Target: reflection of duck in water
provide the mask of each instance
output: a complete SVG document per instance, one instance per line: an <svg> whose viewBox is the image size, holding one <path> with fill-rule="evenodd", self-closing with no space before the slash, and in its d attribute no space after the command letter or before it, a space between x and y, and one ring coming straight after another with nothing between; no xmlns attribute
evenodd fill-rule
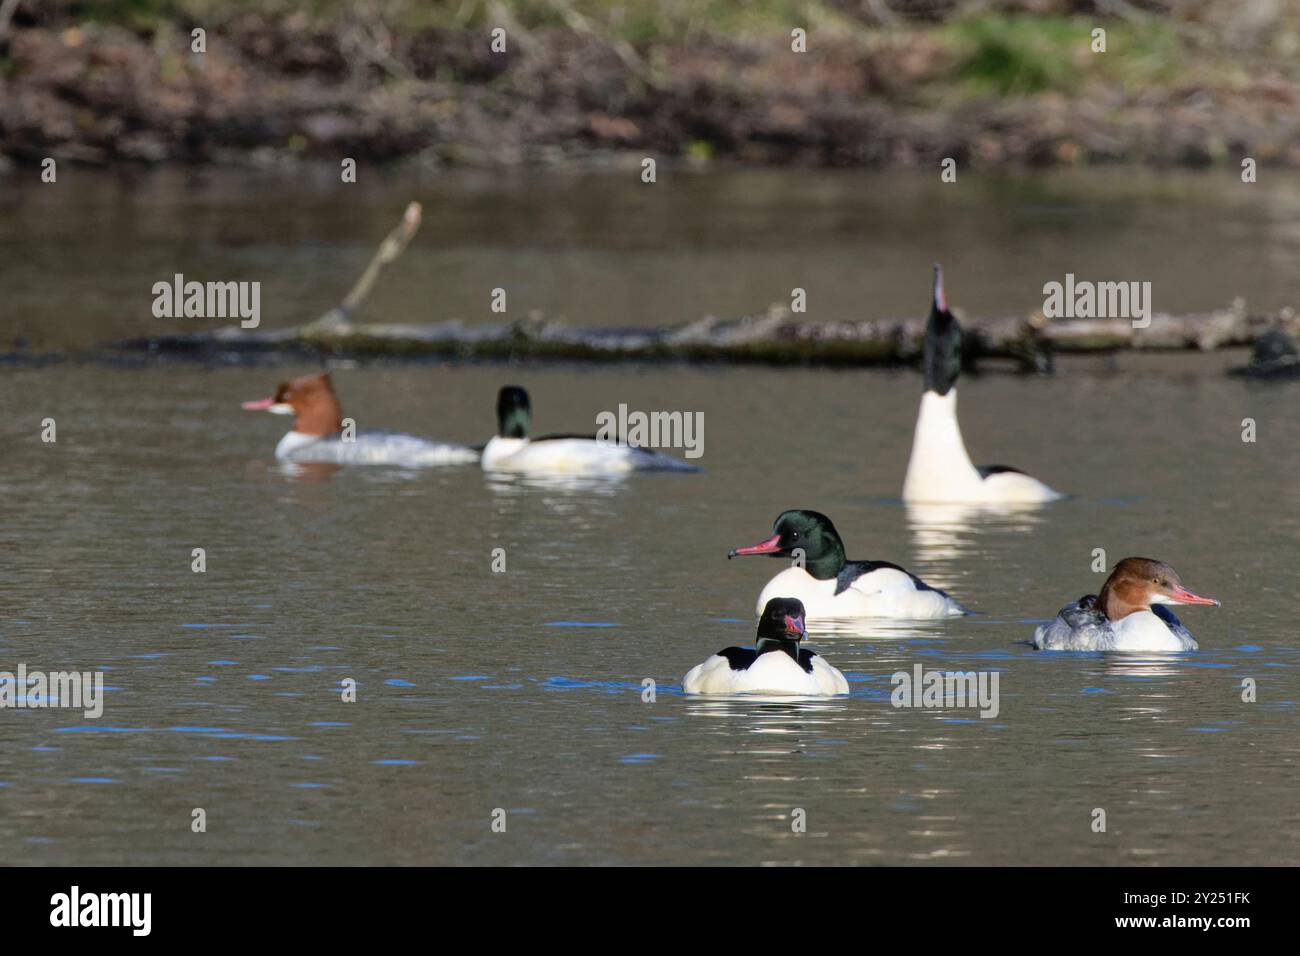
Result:
<svg viewBox="0 0 1300 956"><path fill-rule="evenodd" d="M775 597L765 606L758 625L755 648L728 647L691 669L683 679L683 690L689 694L783 694L806 696L831 696L849 693L849 686L842 673L816 654L798 645L807 638L804 607L797 599Z"/></svg>
<svg viewBox="0 0 1300 956"><path fill-rule="evenodd" d="M757 606L760 611L774 597L797 597L806 607L810 623L816 619L883 618L927 619L960 615L967 612L957 601L899 566L885 561L848 561L839 534L826 516L814 511L790 510L779 515L774 524L772 537L753 546L733 549L729 556L750 555L792 556L797 549L802 552L804 567L790 567L773 577L760 593Z"/></svg>
<svg viewBox="0 0 1300 956"><path fill-rule="evenodd" d="M917 558L928 567L934 580L942 586L953 584L952 575L964 573L970 568L958 566L960 562L981 551L985 545L979 537L989 532L1004 533L1033 533L1044 520L1044 514L1040 504L1016 504L926 503L904 502L904 509L907 527L911 533Z"/></svg>
<svg viewBox="0 0 1300 956"><path fill-rule="evenodd" d="M1117 563L1098 595L1088 595L1062 609L1055 620L1036 629L1033 641L1035 647L1046 650L1101 651L1189 651L1198 649L1197 640L1164 605L1220 605L1217 600L1196 595L1183 587L1177 573L1167 564L1153 559L1130 557Z"/></svg>
<svg viewBox="0 0 1300 956"><path fill-rule="evenodd" d="M311 484L327 482L337 473L343 470L342 466L336 463L326 462L296 462L290 459L279 460L277 467L282 474L299 482Z"/></svg>
<svg viewBox="0 0 1300 956"><path fill-rule="evenodd" d="M913 445L903 488L903 499L909 502L1038 503L1052 501L1063 496L1040 481L1014 468L1002 465L974 466L965 448L957 418L957 395L955 384L961 365L962 328L948 309L940 268L936 263L933 299L924 342L924 365L925 387L915 428Z"/></svg>

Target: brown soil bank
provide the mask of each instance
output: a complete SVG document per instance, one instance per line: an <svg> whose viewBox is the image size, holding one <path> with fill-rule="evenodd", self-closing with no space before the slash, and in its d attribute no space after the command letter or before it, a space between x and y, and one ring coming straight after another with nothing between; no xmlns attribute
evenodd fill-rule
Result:
<svg viewBox="0 0 1300 956"><path fill-rule="evenodd" d="M820 0L621 2L614 0L321 0L300 6L283 0L0 0L0 163L36 164L45 157L88 163L244 161L291 156L493 164L561 161L619 151L671 159L826 165L934 165L951 156L959 167L1119 161L1190 164L1256 162L1300 167L1300 9L1285 0L1128 0ZM191 50L194 29L205 30L205 53ZM793 51L795 29L806 32L806 52ZM504 29L505 52L491 49L496 28ZM1098 28L1105 30L1105 52L1094 51Z"/></svg>

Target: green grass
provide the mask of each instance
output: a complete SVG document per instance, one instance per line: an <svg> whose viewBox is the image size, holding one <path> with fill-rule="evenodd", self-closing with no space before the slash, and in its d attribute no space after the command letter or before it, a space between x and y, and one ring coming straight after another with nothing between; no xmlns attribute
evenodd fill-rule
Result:
<svg viewBox="0 0 1300 956"><path fill-rule="evenodd" d="M570 28L564 15L566 10L578 15L595 33L643 48L700 34L710 34L739 38L768 37L787 44L793 27L846 29L847 21L823 0L501 0L500 6L514 24L527 31ZM360 16L355 0L54 0L63 11L83 20L117 23L140 32L151 32L166 22L191 23L215 28L235 17L251 13L273 18L296 14L305 15L308 23L321 28ZM431 28L485 30L511 24L499 21L489 0L381 0L373 5L374 17L395 29L416 30Z"/></svg>
<svg viewBox="0 0 1300 956"><path fill-rule="evenodd" d="M1096 18L986 14L959 18L939 28L938 36L957 53L956 79L972 90L1006 95L1026 95L1052 91L1070 92L1092 77L1119 83L1127 88L1174 79L1183 65L1183 47L1173 27L1152 17L1130 22L1100 22ZM1101 25L1106 31L1106 53L1092 52L1092 30Z"/></svg>
<svg viewBox="0 0 1300 956"><path fill-rule="evenodd" d="M1128 90L1178 81L1180 72L1214 70L1219 58L1193 54L1172 19L1152 15L1103 20L1094 17L984 12L958 13L939 24L897 20L885 30L869 27L852 17L853 7L842 0L500 0L499 6L487 0L377 0L361 9L353 0L51 0L49 9L87 20L119 23L144 35L197 24L217 32L229 21L250 13L277 20L293 14L306 29L329 30L341 23L357 24L359 18L376 19L396 33L433 29L486 31L498 26L534 33L575 30L626 43L644 53L662 46L707 36L758 43L773 50L788 49L791 29L801 26L809 31L810 50L828 36L858 38L868 51L877 38L931 38L951 53L954 71L931 77L931 83L1002 96L1031 95L1049 91L1072 92L1092 78L1119 85ZM1100 25L1107 29L1107 53L1091 53L1091 29ZM988 10L975 3L965 9Z"/></svg>

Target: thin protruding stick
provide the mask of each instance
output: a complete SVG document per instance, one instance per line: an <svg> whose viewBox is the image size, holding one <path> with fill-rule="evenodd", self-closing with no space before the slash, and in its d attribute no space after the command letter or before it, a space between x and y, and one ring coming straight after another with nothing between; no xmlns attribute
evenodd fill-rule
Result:
<svg viewBox="0 0 1300 956"><path fill-rule="evenodd" d="M346 331L350 326L352 316L370 292L384 268L398 258L417 232L422 220L421 204L413 201L406 208L401 221L386 237L364 271L341 303L319 318L302 328L310 334Z"/></svg>
<svg viewBox="0 0 1300 956"><path fill-rule="evenodd" d="M339 307L344 314L350 316L359 306L371 290L383 268L397 259L402 253L419 228L422 218L421 204L413 201L407 207L401 221L383 241L375 255Z"/></svg>
<svg viewBox="0 0 1300 956"><path fill-rule="evenodd" d="M3 0L0 3L0 40L6 35L9 25L20 0Z"/></svg>

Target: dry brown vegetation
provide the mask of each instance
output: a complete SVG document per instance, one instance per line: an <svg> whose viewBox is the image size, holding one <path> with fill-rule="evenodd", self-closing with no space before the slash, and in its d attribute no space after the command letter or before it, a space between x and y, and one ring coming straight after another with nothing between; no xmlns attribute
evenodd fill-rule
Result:
<svg viewBox="0 0 1300 956"><path fill-rule="evenodd" d="M82 162L239 161L306 156L485 164L568 161L626 151L697 162L715 159L808 165L931 164L948 155L975 166L1133 161L1166 164L1234 163L1244 154L1265 162L1300 164L1300 11L1281 0L1205 0L1175 4L1145 0L821 0L615 2L611 0L371 0L299 4L273 0L95 0L91 2L3 0L0 13L0 155L27 164L49 155ZM488 34L495 25L506 29L507 52L492 53ZM808 53L791 52L790 30L807 30ZM190 52L190 30L206 30L207 52ZM1107 52L1090 50L1092 28L1107 30Z"/></svg>

